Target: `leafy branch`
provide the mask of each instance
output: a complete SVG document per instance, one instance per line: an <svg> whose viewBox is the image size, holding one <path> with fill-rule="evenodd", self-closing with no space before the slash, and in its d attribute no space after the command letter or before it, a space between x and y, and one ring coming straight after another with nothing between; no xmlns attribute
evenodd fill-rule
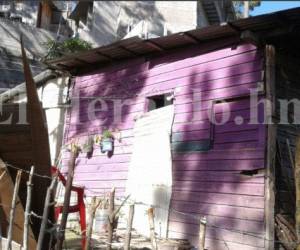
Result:
<svg viewBox="0 0 300 250"><path fill-rule="evenodd" d="M47 42L45 44L47 48L48 52L44 59L48 60L58 58L66 54L71 54L76 52L85 51L91 49L92 47L91 43L88 42L78 38L70 38L72 39L68 39L61 42L54 40L50 40Z"/></svg>

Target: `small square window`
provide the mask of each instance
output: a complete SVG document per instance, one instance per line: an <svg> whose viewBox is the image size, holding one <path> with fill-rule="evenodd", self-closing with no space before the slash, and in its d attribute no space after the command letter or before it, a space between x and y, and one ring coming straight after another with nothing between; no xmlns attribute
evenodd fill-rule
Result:
<svg viewBox="0 0 300 250"><path fill-rule="evenodd" d="M161 108L166 106L174 104L173 103L173 95L172 93L169 93L165 94L148 97L148 111L149 111Z"/></svg>

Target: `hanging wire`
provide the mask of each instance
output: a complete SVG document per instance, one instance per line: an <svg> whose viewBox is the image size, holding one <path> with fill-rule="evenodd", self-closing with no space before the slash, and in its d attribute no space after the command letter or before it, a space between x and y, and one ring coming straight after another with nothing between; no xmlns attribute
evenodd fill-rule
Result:
<svg viewBox="0 0 300 250"><path fill-rule="evenodd" d="M201 215L194 215L190 213L183 212L172 208L167 208L156 205L146 203L142 202L138 202L134 200L128 198L124 198L116 197L115 199L125 204L130 205L132 204L145 206L148 207L152 207L158 209L162 209L170 212L170 211L175 213L180 214L193 219L198 222L198 221L206 215L199 216ZM215 229L224 230L231 232L239 233L240 234L249 236L266 241L268 241L276 243L284 243L289 244L298 243L298 241L284 241L268 239L264 236L262 236L246 231L235 229L223 227L216 225L208 223L207 222L207 227L210 227ZM97 194L103 196L101 195L105 194L109 192L99 192L92 190L94 189L87 188L85 187L84 189L89 191L92 193ZM8 164L6 163L7 166L14 169L23 171L24 172L29 174L30 172L12 165L13 164ZM51 177L34 173L34 176L47 179L52 179ZM30 215L36 218L41 219L42 219L42 216L37 214L32 211L31 211ZM47 222L54 227L57 227L57 224L50 221ZM0 203L0 206L6 207L10 208L11 206L6 204ZM225 240L223 239L225 245L229 250L229 247ZM68 230L69 229L65 229L64 231Z"/></svg>
<svg viewBox="0 0 300 250"><path fill-rule="evenodd" d="M208 223L205 226L217 229L224 230L231 232L239 233L240 234L249 236L264 240L264 241L268 241L272 242L277 243L294 244L299 242L297 241L287 241L275 240L267 239L266 237L255 234L250 233L246 231L238 230L222 227ZM191 214L178 211L173 209L169 209L168 211L173 211L180 214L187 216L196 220L199 221L204 216L195 216ZM49 224L53 227L47 229L47 233L57 233L58 225L59 224L54 223L49 220L48 219L48 224ZM149 207L157 208L162 209L162 207L151 205L153 204L148 204L140 202L134 202L135 205L143 205ZM42 219L42 216L37 214L32 211L31 211L29 215L38 219ZM10 208L10 206L2 203L0 203L0 206ZM226 242L224 238L221 240L224 241L225 246L229 249L228 243ZM69 231L73 229L66 228L65 230L62 230L62 232ZM102 241L102 243L107 244L114 244L104 241ZM81 236L82 237L88 237L82 235L85 232L81 232ZM93 234L97 236L101 236L101 234ZM125 203L127 203L126 200Z"/></svg>
<svg viewBox="0 0 300 250"><path fill-rule="evenodd" d="M25 173L30 174L30 171L25 170L21 168L15 166L6 162L4 162L7 167L17 170L19 170ZM46 175L42 175L35 173L33 175L38 177L47 179L52 180L52 177Z"/></svg>

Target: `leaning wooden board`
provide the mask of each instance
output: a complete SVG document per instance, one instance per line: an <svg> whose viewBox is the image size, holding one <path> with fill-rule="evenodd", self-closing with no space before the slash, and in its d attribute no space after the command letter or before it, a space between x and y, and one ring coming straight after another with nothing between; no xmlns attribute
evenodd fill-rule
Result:
<svg viewBox="0 0 300 250"><path fill-rule="evenodd" d="M22 61L23 59L24 75L26 84L27 100L27 109L28 119L30 127L30 131L32 146L32 163L35 167L35 173L41 175L51 177L51 163L49 142L48 133L47 123L44 111L40 102L37 91L35 82L34 82L24 47L21 38ZM32 205L33 211L39 214L42 214L45 199L48 186L50 186L51 178L48 179L44 178L33 178L33 197L37 197L36 198ZM40 221L36 220L32 220L35 224L33 231L36 238L39 232L39 226ZM44 249L48 249L49 235L47 233L43 246ZM54 215L54 209L49 210L49 219L53 221Z"/></svg>
<svg viewBox="0 0 300 250"><path fill-rule="evenodd" d="M2 208L7 219L8 218L9 218L10 209L10 205L12 201L13 194L14 188L14 183L6 167L4 162L0 158L0 178L1 176L0 185L0 203L4 204ZM24 213L24 209L20 200L18 196L15 217L15 221L13 229L13 240L19 244L22 244L23 238ZM33 233L30 227L29 236L29 249L36 249L36 241L33 234Z"/></svg>
<svg viewBox="0 0 300 250"><path fill-rule="evenodd" d="M35 165L35 173L41 175L50 177L48 178L41 178L34 175L33 182L33 188L32 195L34 198L32 201L32 211L40 215L43 213L44 202L46 194L47 188L50 184L51 180L51 164L47 125L44 112L38 96L36 86L33 80L24 49L22 46L23 61L27 95L27 103L1 103L0 122L0 157L4 162L25 170L29 171L31 166ZM29 176L24 176L21 180L19 193L19 197L23 207L25 207L26 199L26 182ZM36 240L40 229L40 220L36 218L32 217L32 230ZM9 174L14 182L16 171L14 168L8 167ZM49 218L51 221L54 217L54 208L49 211ZM44 249L48 249L48 239L46 239L43 245ZM47 233L46 238L50 236Z"/></svg>

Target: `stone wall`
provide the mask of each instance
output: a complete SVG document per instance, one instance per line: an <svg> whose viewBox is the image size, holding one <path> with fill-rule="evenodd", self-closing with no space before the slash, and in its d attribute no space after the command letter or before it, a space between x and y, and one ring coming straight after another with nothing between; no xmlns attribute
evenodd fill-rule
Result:
<svg viewBox="0 0 300 250"><path fill-rule="evenodd" d="M202 15L203 20L203 13L199 13L199 7L197 10L197 1L189 1L185 2L175 1L100 1L98 2L94 2L92 23L89 27L82 24L79 34L81 38L90 41L96 46L105 45L125 37L130 30L129 25L133 29L139 22L144 21L147 23L147 27L148 33L158 36L193 29L197 27L198 19L197 15ZM205 23L202 19L202 24Z"/></svg>

